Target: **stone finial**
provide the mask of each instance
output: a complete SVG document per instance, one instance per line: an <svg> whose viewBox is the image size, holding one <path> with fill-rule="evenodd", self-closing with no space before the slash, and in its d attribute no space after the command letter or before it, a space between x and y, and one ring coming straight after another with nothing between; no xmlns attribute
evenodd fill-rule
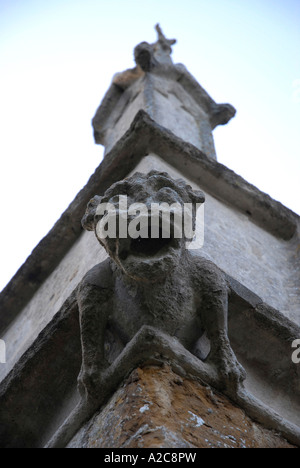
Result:
<svg viewBox="0 0 300 468"><path fill-rule="evenodd" d="M143 71L149 72L156 66L163 64L173 64L172 60L170 56L172 52L171 46L176 43L176 39L167 39L163 33L161 28L159 24L156 24L155 29L157 31L158 37L157 41L152 44L145 42L140 43L134 50L134 55L136 63L141 67Z"/></svg>
<svg viewBox="0 0 300 468"><path fill-rule="evenodd" d="M168 57L172 53L172 49L171 46L175 44L177 42L176 39L167 39L163 33L161 28L159 24L156 24L155 29L156 30L158 35L158 39L156 43L154 45L153 43L154 49L155 56L156 55L163 53L164 57L166 54Z"/></svg>

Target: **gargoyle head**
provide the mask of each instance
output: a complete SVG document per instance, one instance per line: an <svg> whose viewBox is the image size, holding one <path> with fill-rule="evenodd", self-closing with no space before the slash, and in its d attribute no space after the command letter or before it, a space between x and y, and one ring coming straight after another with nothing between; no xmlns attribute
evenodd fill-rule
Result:
<svg viewBox="0 0 300 468"><path fill-rule="evenodd" d="M135 280L153 282L158 281L167 276L169 272L177 266L185 250L187 240L191 240L196 220L196 205L204 203L205 197L201 191L195 191L182 179L174 180L165 172L152 171L148 174L137 173L130 177L111 186L105 193L103 197L95 196L89 203L81 225L87 230L94 230L97 238L104 247L110 256L126 275Z"/></svg>

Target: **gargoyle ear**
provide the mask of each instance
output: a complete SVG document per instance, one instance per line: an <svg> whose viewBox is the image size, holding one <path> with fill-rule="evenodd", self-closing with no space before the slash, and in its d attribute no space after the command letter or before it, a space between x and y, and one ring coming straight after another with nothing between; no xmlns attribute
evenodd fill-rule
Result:
<svg viewBox="0 0 300 468"><path fill-rule="evenodd" d="M188 187L188 193L192 203L197 204L203 204L205 201L205 194L200 190L193 190L189 185Z"/></svg>
<svg viewBox="0 0 300 468"><path fill-rule="evenodd" d="M101 203L102 197L97 195L95 195L89 202L87 206L85 214L82 219L81 223L83 228L88 231L93 231L94 229L94 219L98 205Z"/></svg>
<svg viewBox="0 0 300 468"><path fill-rule="evenodd" d="M202 191L198 190L194 190L193 193L193 199L194 203L204 203L205 201L205 195Z"/></svg>

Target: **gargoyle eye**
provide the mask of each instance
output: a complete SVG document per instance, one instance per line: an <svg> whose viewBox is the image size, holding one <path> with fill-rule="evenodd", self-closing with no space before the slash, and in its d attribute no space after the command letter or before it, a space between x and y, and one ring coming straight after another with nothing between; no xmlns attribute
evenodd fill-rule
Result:
<svg viewBox="0 0 300 468"><path fill-rule="evenodd" d="M176 192L170 187L163 187L158 191L160 192L172 194L176 194Z"/></svg>
<svg viewBox="0 0 300 468"><path fill-rule="evenodd" d="M180 201L178 200L179 198L178 194L176 191L169 187L162 187L157 193L157 198L162 201L171 202Z"/></svg>
<svg viewBox="0 0 300 468"><path fill-rule="evenodd" d="M115 195L108 201L113 204L118 204L120 200L120 195Z"/></svg>

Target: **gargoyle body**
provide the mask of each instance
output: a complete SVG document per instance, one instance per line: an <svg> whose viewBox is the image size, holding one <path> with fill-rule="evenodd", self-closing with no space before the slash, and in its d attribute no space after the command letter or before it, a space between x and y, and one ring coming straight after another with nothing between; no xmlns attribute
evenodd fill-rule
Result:
<svg viewBox="0 0 300 468"><path fill-rule="evenodd" d="M150 207L152 203L185 204L195 205L204 202L203 192L195 191L182 180L173 180L165 173L153 171L146 175L138 173L131 177L115 184L101 197L95 196L90 202L83 220L83 227L88 230L94 230L98 239L110 256L107 260L91 269L84 278L78 288L77 295L80 317L82 348L82 367L79 379L79 388L82 396L96 398L103 372L113 361L144 325L153 327L178 339L181 344L194 355L215 367L220 379L238 385L244 378L244 371L238 363L230 345L227 332L228 289L224 274L211 262L190 252L186 247L186 237L176 238L170 229L170 235L166 238L160 229L157 238L119 238L101 237L97 228L99 222L110 216L109 209L100 215L98 208L100 204L108 203L116 208L115 213L120 216L117 203L121 195L128 197L129 203L140 203ZM207 346L202 348L201 339L205 334ZM193 223L195 220L195 210L193 210Z"/></svg>

